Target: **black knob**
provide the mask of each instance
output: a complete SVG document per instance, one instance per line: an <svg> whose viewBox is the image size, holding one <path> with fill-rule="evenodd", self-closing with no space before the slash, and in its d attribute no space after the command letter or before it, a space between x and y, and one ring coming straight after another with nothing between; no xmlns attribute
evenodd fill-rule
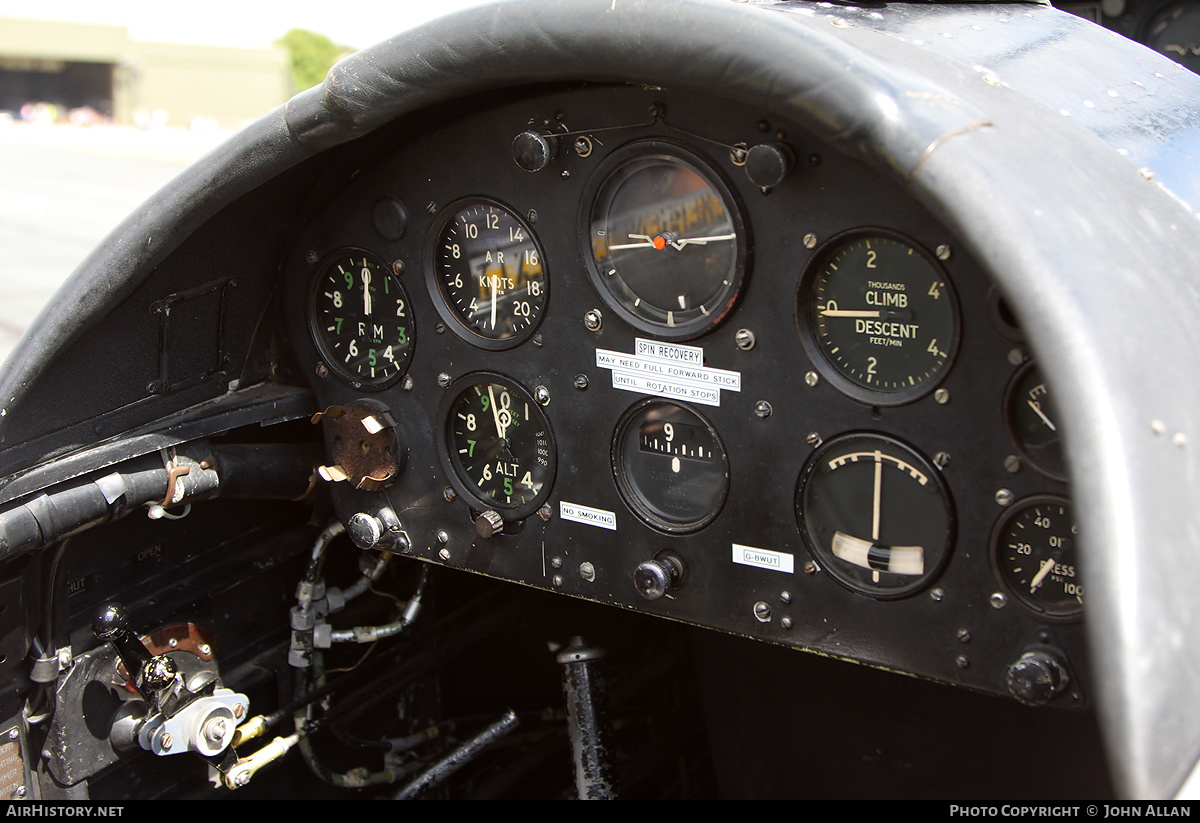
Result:
<svg viewBox="0 0 1200 823"><path fill-rule="evenodd" d="M542 170L557 153L557 140L552 136L545 136L533 131L526 131L517 135L512 144L512 154L515 162L522 169L528 172L536 172Z"/></svg>
<svg viewBox="0 0 1200 823"><path fill-rule="evenodd" d="M93 631L96 637L103 641L109 641L119 633L128 630L128 615L124 606L117 602L111 602L102 606L97 612L93 621Z"/></svg>
<svg viewBox="0 0 1200 823"><path fill-rule="evenodd" d="M1033 706L1043 706L1065 689L1069 678L1063 665L1051 655L1045 652L1037 651L1026 653L1007 668L1006 683L1010 694L1023 704Z"/></svg>
<svg viewBox="0 0 1200 823"><path fill-rule="evenodd" d="M772 188L782 182L792 169L794 162L794 153L785 143L760 144L751 148L746 156L745 170L748 177L754 184L764 188Z"/></svg>
<svg viewBox="0 0 1200 823"><path fill-rule="evenodd" d="M661 599L671 589L677 586L681 580L683 572L682 562L672 555L661 554L638 565L634 572L634 584L639 594L649 600Z"/></svg>
<svg viewBox="0 0 1200 823"><path fill-rule="evenodd" d="M347 522L347 530L353 543L361 549L371 549L377 547L382 541L385 531L385 526L379 518L372 514L364 512L358 512L351 516Z"/></svg>

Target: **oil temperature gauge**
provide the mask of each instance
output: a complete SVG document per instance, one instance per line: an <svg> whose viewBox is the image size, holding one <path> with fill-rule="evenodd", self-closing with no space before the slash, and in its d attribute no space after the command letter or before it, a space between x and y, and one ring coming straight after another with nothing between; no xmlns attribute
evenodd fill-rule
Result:
<svg viewBox="0 0 1200 823"><path fill-rule="evenodd" d="M993 569L1006 590L1022 604L1043 617L1062 619L1075 618L1083 612L1084 588L1078 572L1076 545L1077 528L1070 501L1056 496L1036 496L1017 502L997 523L992 535L991 554Z"/></svg>
<svg viewBox="0 0 1200 823"><path fill-rule="evenodd" d="M933 580L949 557L954 531L953 514L949 497L937 470L924 456L900 441L881 434L847 434L831 440L812 455L801 474L796 494L797 521L807 546L820 567L845 586L874 598L887 599L908 595Z"/></svg>

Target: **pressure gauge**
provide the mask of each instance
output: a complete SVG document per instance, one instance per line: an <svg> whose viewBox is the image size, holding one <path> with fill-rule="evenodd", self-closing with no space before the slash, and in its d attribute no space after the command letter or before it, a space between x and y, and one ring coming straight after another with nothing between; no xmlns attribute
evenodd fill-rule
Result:
<svg viewBox="0 0 1200 823"><path fill-rule="evenodd" d="M921 453L898 440L878 433L845 434L826 443L811 456L801 475L796 492L796 512L801 533L818 566L848 588L878 599L898 598L922 588L937 576L950 554L955 529L950 498L937 470Z"/></svg>
<svg viewBox="0 0 1200 823"><path fill-rule="evenodd" d="M837 388L853 398L874 405L896 405L911 401L933 390L951 364L959 339L959 312L953 288L938 263L922 249L897 235L879 230L865 230L833 239L813 260L802 279L797 308L804 342L813 358Z"/></svg>
<svg viewBox="0 0 1200 823"><path fill-rule="evenodd" d="M1010 436L1024 459L1035 469L1056 480L1066 481L1066 469L1058 414L1053 394L1037 366L1032 362L1024 365L1015 373L1006 391L1004 401L1004 420Z"/></svg>
<svg viewBox="0 0 1200 823"><path fill-rule="evenodd" d="M675 145L648 141L633 144L613 154L599 169L587 196L590 203L581 232L591 277L602 297L625 322L660 338L675 340L696 337L719 324L735 304L745 281L749 258L745 227L733 195L715 170L697 156Z"/></svg>
<svg viewBox="0 0 1200 823"><path fill-rule="evenodd" d="M1043 617L1065 619L1079 617L1084 607L1084 587L1079 571L1077 551L1077 525L1070 502L1064 498L1049 495L1028 498L1014 504L996 524L991 538L991 555L993 569L1006 590L1024 606Z"/></svg>
<svg viewBox="0 0 1200 823"><path fill-rule="evenodd" d="M336 374L358 388L377 390L393 385L406 372L413 353L414 329L407 294L390 269L369 253L358 249L342 249L333 253L320 264L310 286L309 299L309 328L321 357Z"/></svg>
<svg viewBox="0 0 1200 823"><path fill-rule="evenodd" d="M532 230L516 213L498 202L482 198L472 198L452 204L438 222L427 247L427 279L430 291L439 294L438 311L456 333L474 345L491 350L512 348L531 337L541 321L548 297L548 283L541 249Z"/></svg>
<svg viewBox="0 0 1200 823"><path fill-rule="evenodd" d="M443 461L457 490L483 507L498 510L505 519L518 519L532 514L548 497L556 470L556 451L548 420L528 391L510 378L491 373L475 373L461 378L450 386L440 412L444 442Z"/></svg>

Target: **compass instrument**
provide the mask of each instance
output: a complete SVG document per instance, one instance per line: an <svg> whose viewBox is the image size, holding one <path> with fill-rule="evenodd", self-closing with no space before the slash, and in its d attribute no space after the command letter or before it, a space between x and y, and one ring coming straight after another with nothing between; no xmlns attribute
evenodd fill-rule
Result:
<svg viewBox="0 0 1200 823"><path fill-rule="evenodd" d="M675 402L651 399L639 402L626 412L617 426L612 446L613 468L619 491L628 506L651 526L672 533L695 531L712 521L720 511L728 492L729 472L725 450L714 428L693 409Z"/></svg>

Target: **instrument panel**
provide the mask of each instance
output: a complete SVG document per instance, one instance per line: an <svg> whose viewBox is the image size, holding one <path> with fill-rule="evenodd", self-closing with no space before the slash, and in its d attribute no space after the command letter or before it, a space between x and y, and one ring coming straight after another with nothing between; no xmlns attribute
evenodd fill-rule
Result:
<svg viewBox="0 0 1200 823"><path fill-rule="evenodd" d="M342 520L373 519L398 553L548 590L1014 697L1028 703L1083 707L1088 694L1072 516L1053 398L1004 300L958 240L903 191L789 123L747 106L659 89L591 87L509 94L474 111L432 112L422 132L384 133L386 144L327 173L331 195L304 227L286 261L288 333L326 414L361 408L364 428L394 428L397 470L386 475L348 468L369 459L327 429L325 476ZM1057 685L1046 691L1031 682L1047 672Z"/></svg>

